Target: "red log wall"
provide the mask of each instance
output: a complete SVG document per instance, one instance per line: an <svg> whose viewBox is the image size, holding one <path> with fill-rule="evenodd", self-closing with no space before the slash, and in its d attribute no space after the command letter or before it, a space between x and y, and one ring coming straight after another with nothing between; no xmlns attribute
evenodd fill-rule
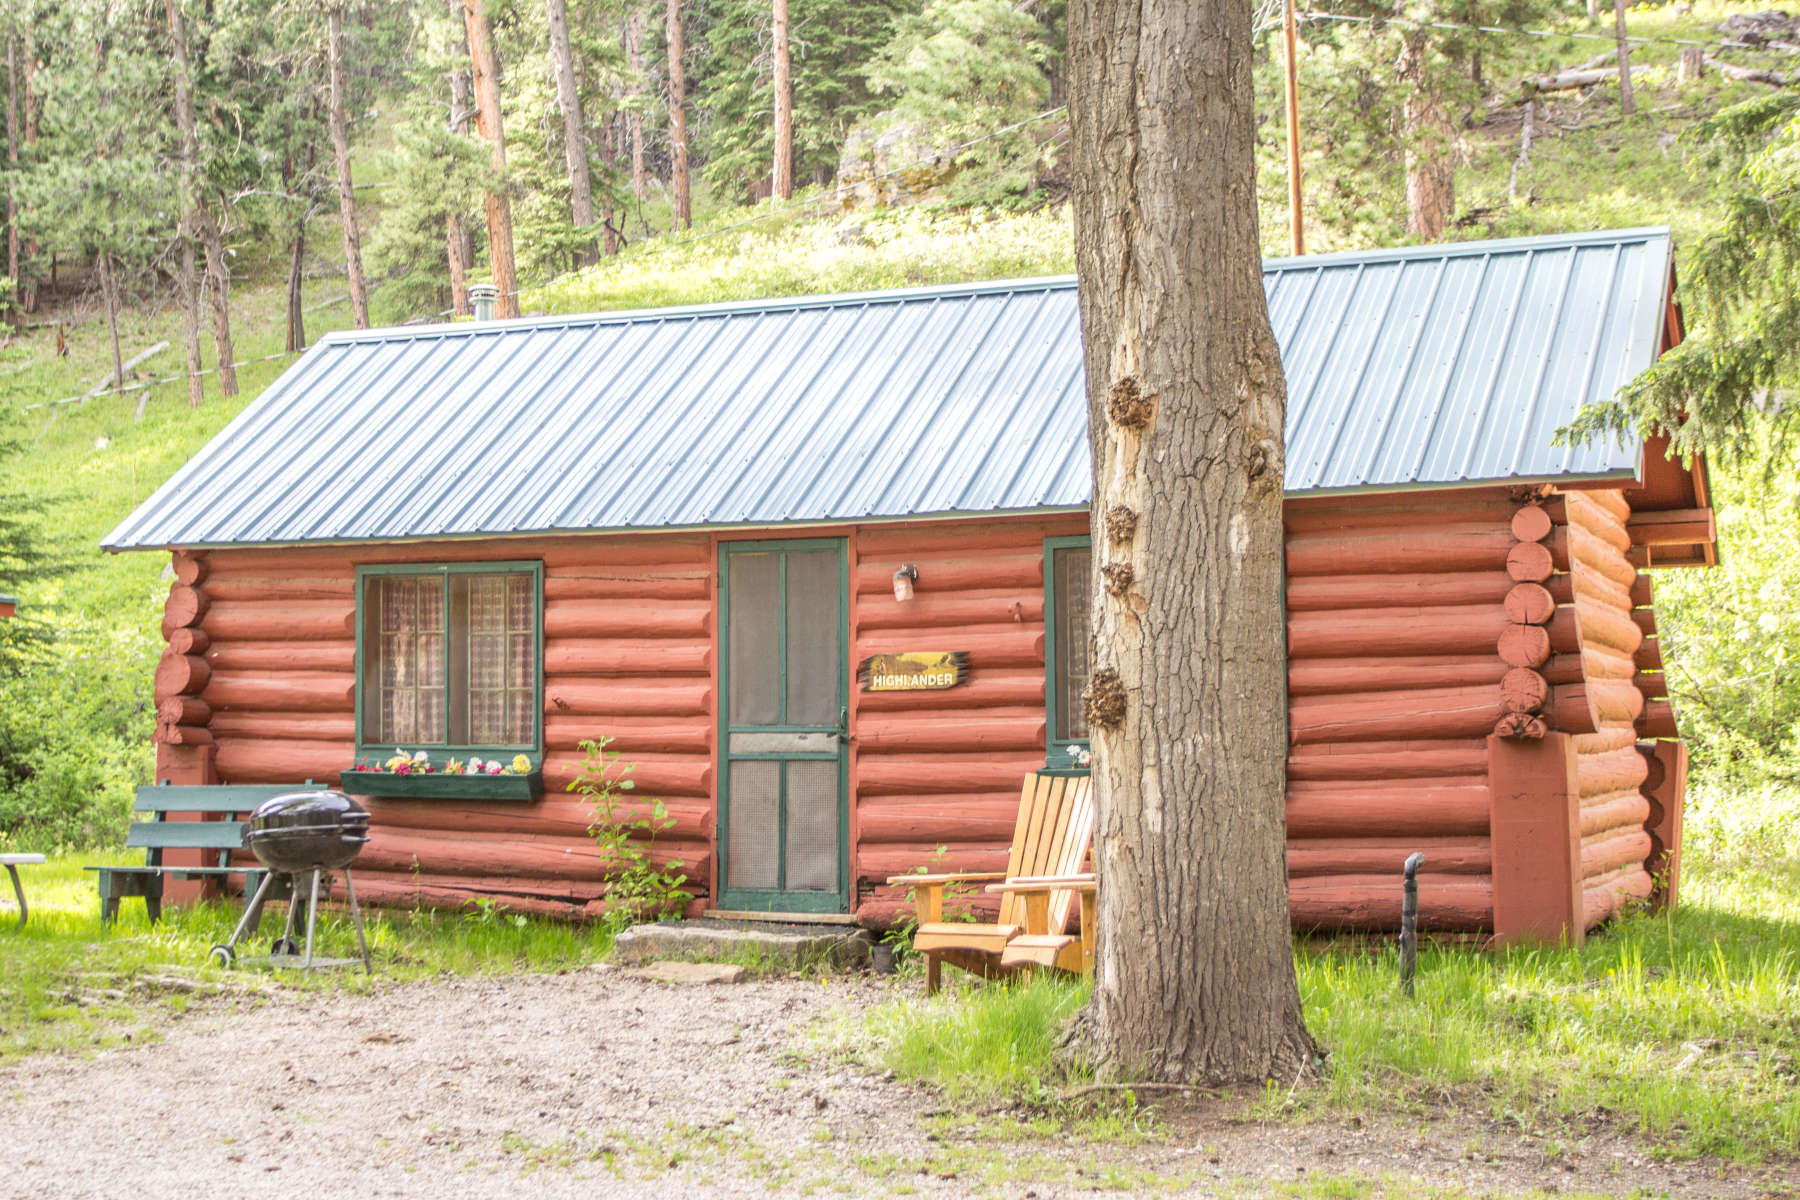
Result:
<svg viewBox="0 0 1800 1200"><path fill-rule="evenodd" d="M1429 930L1492 929L1495 911L1487 737L1570 732L1578 759L1584 915L1590 925L1651 888L1643 862L1679 838L1679 797L1657 808L1644 795L1651 767L1636 746L1661 664L1641 630L1649 594L1624 554L1625 501L1614 492L1546 498L1488 491L1294 500L1287 507L1290 730L1288 816L1291 911L1297 928L1389 928L1398 922L1400 863L1422 850L1421 919ZM699 899L712 895L715 815L718 536L666 534L180 554L164 626L170 646L157 673L159 775L182 782L334 782L354 753L354 577L357 563L542 559L544 566L546 796L536 805L370 800L375 834L359 862L359 892L380 903L456 906L483 895L521 910L592 916L604 903L584 806L564 790L578 768L580 739L611 735L645 797L664 797L678 824L662 845L685 862ZM986 870L1003 867L1022 775L1045 761L1043 539L1086 532L1086 515L884 524L816 531L848 539L852 663L883 650L966 650L970 681L950 692L852 693L850 856L855 913L873 924L892 920L905 901L884 880L927 861L943 845L947 867ZM919 567L915 599L895 602L891 575L904 562Z"/></svg>

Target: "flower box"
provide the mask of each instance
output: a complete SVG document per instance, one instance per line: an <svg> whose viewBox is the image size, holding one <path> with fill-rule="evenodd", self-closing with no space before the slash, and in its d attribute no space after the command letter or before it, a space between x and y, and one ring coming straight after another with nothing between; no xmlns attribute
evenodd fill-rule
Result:
<svg viewBox="0 0 1800 1200"><path fill-rule="evenodd" d="M390 772L347 770L341 773L340 786L347 793L374 796L451 800L534 801L541 797L543 790L541 769L524 774L457 774L416 772L402 775Z"/></svg>

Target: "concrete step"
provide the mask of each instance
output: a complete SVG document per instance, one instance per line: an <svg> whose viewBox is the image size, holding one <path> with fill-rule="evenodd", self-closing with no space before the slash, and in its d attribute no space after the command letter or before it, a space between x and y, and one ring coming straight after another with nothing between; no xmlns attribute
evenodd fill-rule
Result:
<svg viewBox="0 0 1800 1200"><path fill-rule="evenodd" d="M796 970L824 963L840 967L866 965L872 938L867 931L850 927L801 924L730 921L700 918L636 925L618 934L612 960L624 966L664 960L765 963L780 969Z"/></svg>

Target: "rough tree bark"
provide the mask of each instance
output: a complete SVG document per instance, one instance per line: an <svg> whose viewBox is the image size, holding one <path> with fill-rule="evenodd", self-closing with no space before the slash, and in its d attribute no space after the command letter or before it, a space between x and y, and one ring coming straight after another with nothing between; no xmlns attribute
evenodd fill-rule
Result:
<svg viewBox="0 0 1800 1200"><path fill-rule="evenodd" d="M304 349L307 342L304 323L303 277L306 243L306 230L315 209L310 203L294 217L290 238L290 254L286 285L286 333L285 350L296 353ZM292 196L296 187L296 173L291 156L284 159L282 171L283 190ZM315 160L313 147L308 144L306 168L300 174L309 175Z"/></svg>
<svg viewBox="0 0 1800 1200"><path fill-rule="evenodd" d="M1626 29L1626 0L1614 0L1615 27L1619 73L1621 113L1628 116L1635 112L1635 105L1630 74L1629 45Z"/></svg>
<svg viewBox="0 0 1800 1200"><path fill-rule="evenodd" d="M7 30L7 96L6 117L7 159L9 167L16 177L19 160L19 103L18 37L9 20ZM15 185L9 181L7 192L7 275L17 286L20 272L20 241L18 229L19 208L17 202Z"/></svg>
<svg viewBox="0 0 1800 1200"><path fill-rule="evenodd" d="M666 0L666 38L668 46L668 74L671 163L671 184L674 218L682 227L692 227L685 100L683 22L680 0Z"/></svg>
<svg viewBox="0 0 1800 1200"><path fill-rule="evenodd" d="M642 94L642 82L644 75L642 48L645 16L641 10L634 10L627 16L624 27L624 39L629 68L629 95L634 101L625 112L630 143L631 183L634 196L640 205L647 195L647 181L642 116L637 100Z"/></svg>
<svg viewBox="0 0 1800 1200"><path fill-rule="evenodd" d="M457 316L468 316L473 313L468 294L468 271L473 266L472 241L466 215L453 209L446 216L446 250L452 297L452 313ZM463 133L473 113L472 98L472 82L468 70L454 66L450 74L451 101L447 127L452 135ZM470 53L465 32L456 37L451 49L453 59L467 59ZM461 16L461 0L451 0L452 17ZM457 21L457 28L462 28L462 21Z"/></svg>
<svg viewBox="0 0 1800 1200"><path fill-rule="evenodd" d="M792 98L788 0L772 0L773 36L773 149L772 194L776 200L791 199L793 185Z"/></svg>
<svg viewBox="0 0 1800 1200"><path fill-rule="evenodd" d="M344 243L349 292L354 324L357 329L369 329L368 304L360 251L360 238L349 155L346 109L347 84L343 62L342 29L342 7L334 4L327 9L327 41L329 72L328 127L334 153L341 223Z"/></svg>
<svg viewBox="0 0 1800 1200"><path fill-rule="evenodd" d="M118 313L120 305L117 287L116 273L110 252L100 254L98 265L103 301L106 312L113 365L110 388L114 389L123 386L123 361L118 322Z"/></svg>
<svg viewBox="0 0 1800 1200"><path fill-rule="evenodd" d="M552 60L563 127L565 155L570 182L572 224L580 230L594 225L594 211L583 116L575 74L569 32L566 0L546 0ZM593 260L591 244L577 259L584 262Z"/></svg>
<svg viewBox="0 0 1800 1200"><path fill-rule="evenodd" d="M498 291L495 313L500 320L519 317L518 287L514 258L512 222L506 179L506 163L498 62L484 0L464 0L465 28L470 48L478 134L490 143L493 183L486 199L486 209L491 281Z"/></svg>
<svg viewBox="0 0 1800 1200"><path fill-rule="evenodd" d="M198 202L198 144L185 27L178 0L166 0L165 7L173 67L174 113L180 140L179 153L182 175L183 209L177 233L179 248L179 287L183 309L189 407L198 409L205 398L200 337L200 290L194 247L194 209Z"/></svg>
<svg viewBox="0 0 1800 1200"><path fill-rule="evenodd" d="M1253 152L1251 0L1208 0L1150 8L1138 0L1077 0L1069 9L1069 89L1078 271L1094 478L1093 678L1086 695L1099 814L1095 857L1100 877L1096 982L1082 1031L1103 1077L1188 1083L1296 1078L1316 1052L1302 1020L1289 932L1284 813L1286 734L1282 514L1284 382L1261 283ZM1123 543L1109 538L1109 512L1134 512L1135 529Z"/></svg>
<svg viewBox="0 0 1800 1200"><path fill-rule="evenodd" d="M1427 241L1440 241L1454 209L1454 130L1448 109L1426 75L1427 31L1414 27L1403 31L1397 73L1406 91L1401 116L1407 203L1406 233Z"/></svg>
<svg viewBox="0 0 1800 1200"><path fill-rule="evenodd" d="M28 19L18 34L23 56L20 84L23 100L23 141L27 158L38 142L41 98L34 86L34 29ZM18 280L21 309L28 314L37 311L38 292L36 278ZM25 238L22 256L27 265L36 259L38 248L35 238Z"/></svg>
<svg viewBox="0 0 1800 1200"><path fill-rule="evenodd" d="M195 226L205 252L206 270L205 288L209 289L214 323L214 334L220 389L223 396L230 397L238 394L239 388L235 370L235 356L230 321L229 296L229 269L225 258L222 230L211 214L205 194L201 192L197 197L194 212Z"/></svg>
<svg viewBox="0 0 1800 1200"><path fill-rule="evenodd" d="M602 231L602 250L605 256L612 257L618 253L620 246L613 193L610 184L601 190L601 203L600 224ZM619 128L617 112L602 126L599 136L599 147L607 178L611 179L617 156Z"/></svg>

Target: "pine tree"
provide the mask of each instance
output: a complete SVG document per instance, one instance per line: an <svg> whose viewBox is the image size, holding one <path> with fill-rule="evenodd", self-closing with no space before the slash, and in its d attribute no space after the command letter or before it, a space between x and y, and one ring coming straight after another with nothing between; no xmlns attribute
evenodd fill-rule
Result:
<svg viewBox="0 0 1800 1200"><path fill-rule="evenodd" d="M1683 280L1691 323L1683 342L1611 401L1587 410L1564 434L1574 441L1610 431L1636 438L1668 431L1677 454L1707 452L1724 461L1759 459L1771 467L1791 461L1792 438L1800 428L1800 232L1800 95L1786 89L1734 105L1695 126L1686 137L1697 152L1693 169L1703 178L1728 179L1733 187L1722 222L1684 255Z"/></svg>
<svg viewBox="0 0 1800 1200"><path fill-rule="evenodd" d="M882 107L863 72L892 39L898 17L917 11L917 0L788 0L792 101L792 168L794 182L824 182L835 175L840 150L853 124ZM774 157L772 15L769 0L709 0L704 9L703 65L694 82L698 107L709 115L702 144L705 179L719 193L741 200L767 192Z"/></svg>

